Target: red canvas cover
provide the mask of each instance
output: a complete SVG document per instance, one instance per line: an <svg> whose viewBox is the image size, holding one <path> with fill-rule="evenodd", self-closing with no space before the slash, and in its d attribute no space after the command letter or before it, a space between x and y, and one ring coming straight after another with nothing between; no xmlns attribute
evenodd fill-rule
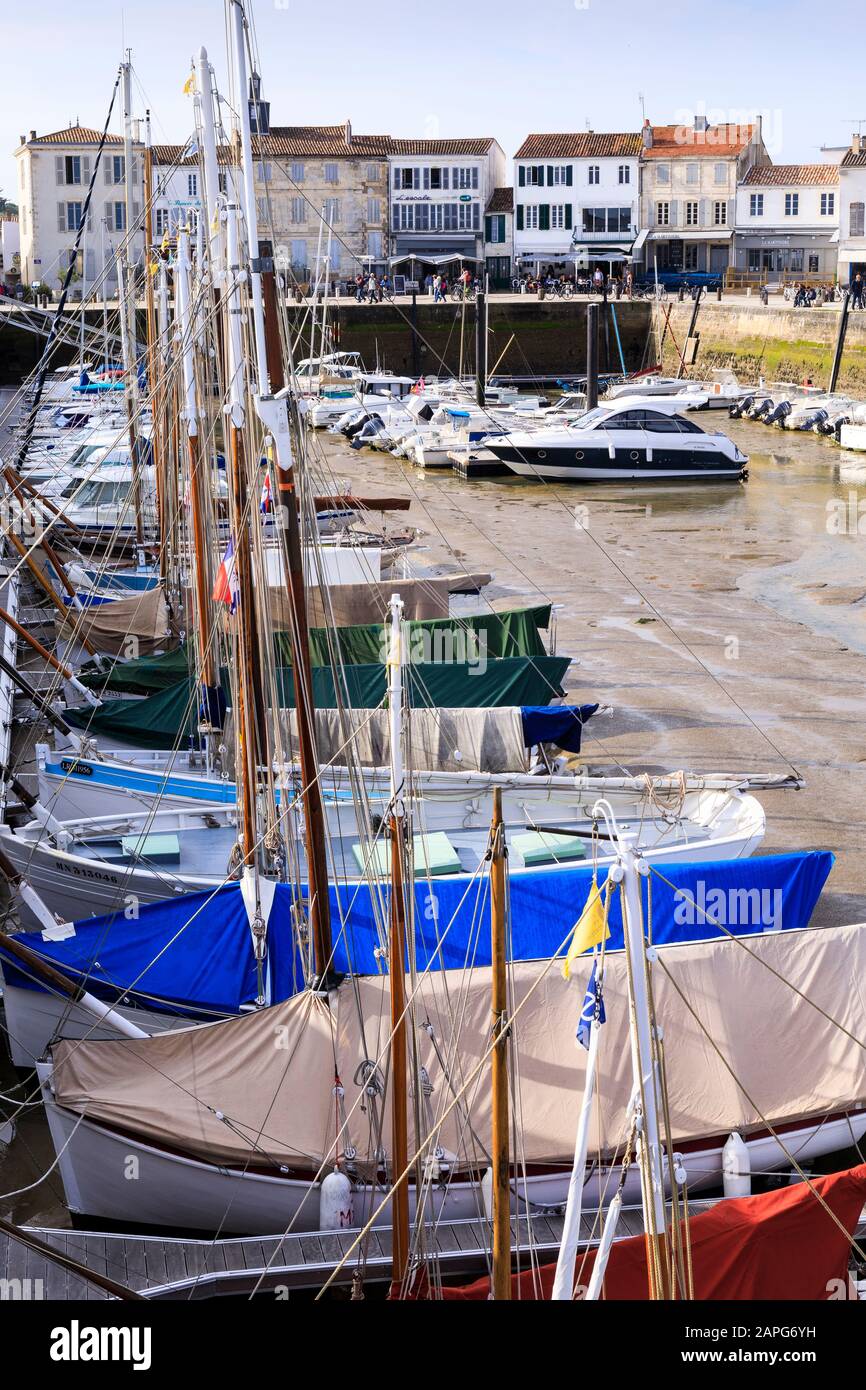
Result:
<svg viewBox="0 0 866 1390"><path fill-rule="evenodd" d="M841 1223L841 1229L805 1182L748 1198L726 1200L689 1220L696 1301L729 1300L825 1301L842 1286L832 1281L846 1280L849 1248L866 1200L866 1165L813 1179L813 1187ZM612 1247L605 1279L605 1297L610 1300L647 1300L648 1292L645 1239L641 1236L623 1240ZM556 1266L548 1265L535 1272L512 1276L512 1299L550 1299ZM441 1290L444 1300L486 1300L490 1294L488 1277L465 1286ZM582 1287L588 1284L594 1260L594 1251L576 1265ZM430 1297L423 1280L414 1291L414 1298Z"/></svg>

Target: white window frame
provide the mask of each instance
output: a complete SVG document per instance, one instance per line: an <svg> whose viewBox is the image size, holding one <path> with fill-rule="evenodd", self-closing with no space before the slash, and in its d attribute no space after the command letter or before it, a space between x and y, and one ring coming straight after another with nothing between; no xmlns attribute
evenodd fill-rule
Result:
<svg viewBox="0 0 866 1390"><path fill-rule="evenodd" d="M820 214L823 216L833 216L835 213L835 193L831 191L829 192L822 192L820 195Z"/></svg>
<svg viewBox="0 0 866 1390"><path fill-rule="evenodd" d="M627 164L620 164L618 167L618 183L621 185L625 185L630 184L630 166Z"/></svg>
<svg viewBox="0 0 866 1390"><path fill-rule="evenodd" d="M665 200L656 202L656 226L670 226L670 202Z"/></svg>
<svg viewBox="0 0 866 1390"><path fill-rule="evenodd" d="M799 193L786 193L784 199L784 216L799 216Z"/></svg>
<svg viewBox="0 0 866 1390"><path fill-rule="evenodd" d="M656 166L656 174L655 181L657 185L662 185L669 186L671 181L671 174L670 165L666 163L660 163Z"/></svg>
<svg viewBox="0 0 866 1390"><path fill-rule="evenodd" d="M592 164L588 166L588 181L589 185L597 186L601 183L600 174L600 165L596 164Z"/></svg>
<svg viewBox="0 0 866 1390"><path fill-rule="evenodd" d="M700 165L696 162L688 162L686 166L686 183L690 186L698 186L700 183Z"/></svg>
<svg viewBox="0 0 866 1390"><path fill-rule="evenodd" d="M524 230L538 230L539 214L539 204L526 204L524 211Z"/></svg>
<svg viewBox="0 0 866 1390"><path fill-rule="evenodd" d="M715 200L713 212L715 226L727 226L727 202L724 200Z"/></svg>
<svg viewBox="0 0 866 1390"><path fill-rule="evenodd" d="M764 210L764 197L763 193L754 193L750 195L749 213L750 217L762 217Z"/></svg>
<svg viewBox="0 0 866 1390"><path fill-rule="evenodd" d="M684 225L687 227L699 227L700 206L699 200L686 200L684 204Z"/></svg>

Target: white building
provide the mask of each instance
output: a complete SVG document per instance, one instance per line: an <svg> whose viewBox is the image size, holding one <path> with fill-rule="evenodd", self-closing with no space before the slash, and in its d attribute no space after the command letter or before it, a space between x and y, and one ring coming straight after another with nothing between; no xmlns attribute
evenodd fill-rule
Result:
<svg viewBox="0 0 866 1390"><path fill-rule="evenodd" d="M514 214L513 190L509 185L494 189L486 208L484 219L484 246L485 268L489 288L493 290L510 289L513 272L514 242L513 232Z"/></svg>
<svg viewBox="0 0 866 1390"><path fill-rule="evenodd" d="M738 186L735 225L735 269L739 277L761 283L777 277L832 282L836 271L839 222L839 170L837 165L826 163L811 165L754 165Z"/></svg>
<svg viewBox="0 0 866 1390"><path fill-rule="evenodd" d="M705 118L697 117L692 125L655 126L646 121L642 132L641 177L643 226L647 231L645 257L647 273L679 275L697 274L723 277L731 263L738 188L754 164L770 164L761 135L761 123L709 125Z"/></svg>
<svg viewBox="0 0 866 1390"><path fill-rule="evenodd" d="M392 265L408 271L414 262L417 279L450 259L481 263L484 257L484 214L494 189L504 184L505 156L497 141L489 137L476 139L390 140L390 233Z"/></svg>
<svg viewBox="0 0 866 1390"><path fill-rule="evenodd" d="M56 292L64 278L84 212L84 207L102 133L79 125L38 137L34 130L17 148L21 275L24 284L46 283ZM77 258L73 294L101 293L104 282L108 298L116 294L118 286L116 255L126 238L126 173L122 139L116 135L107 135ZM200 206L195 159L184 159L184 146L155 146L153 152L153 227L155 237L161 237L170 217L173 225ZM130 248L135 262L143 257L144 237L142 229L144 147L137 122L131 173L133 213L136 229Z"/></svg>
<svg viewBox="0 0 866 1390"><path fill-rule="evenodd" d="M841 284L847 285L858 272L866 279L866 137L854 135L850 149L843 156L839 169L839 220L838 277Z"/></svg>
<svg viewBox="0 0 866 1390"><path fill-rule="evenodd" d="M18 214L0 214L0 281L10 285L18 282L20 270L20 231Z"/></svg>
<svg viewBox="0 0 866 1390"><path fill-rule="evenodd" d="M547 270L573 272L575 268L591 270L600 265L607 274L630 259L639 230L640 196L639 172L640 134L583 132L568 134L535 134L528 136L515 155L514 182L514 246L516 270L536 275Z"/></svg>

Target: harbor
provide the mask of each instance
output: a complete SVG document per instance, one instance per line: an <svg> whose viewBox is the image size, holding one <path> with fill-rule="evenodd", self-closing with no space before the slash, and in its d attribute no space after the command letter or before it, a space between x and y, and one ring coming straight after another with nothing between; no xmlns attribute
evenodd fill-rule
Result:
<svg viewBox="0 0 866 1390"><path fill-rule="evenodd" d="M265 1353L292 1327L281 1305L398 1304L576 1302L601 1341L625 1305L661 1322L672 1363L737 1305L726 1360L758 1359L748 1304L767 1306L767 1360L818 1360L786 1339L826 1335L817 1304L866 1300L866 1063L861 1024L866 942L863 691L866 680L866 226L866 135L821 148L821 163L795 164L767 112L678 112L669 125L641 91L635 129L507 135L362 133L361 124L281 125L286 98L271 43L279 17L227 0L209 15L172 99L130 47L66 128L25 128L14 151L17 204L0 200L0 1302L27 1303L55 1361L121 1361L164 1372L169 1309L195 1304L181 1367L224 1318L215 1347L260 1328Z"/></svg>

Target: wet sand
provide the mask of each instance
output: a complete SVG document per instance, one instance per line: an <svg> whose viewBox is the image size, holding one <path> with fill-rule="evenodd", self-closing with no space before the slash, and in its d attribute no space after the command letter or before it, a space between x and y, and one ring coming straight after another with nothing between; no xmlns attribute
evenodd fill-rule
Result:
<svg viewBox="0 0 866 1390"><path fill-rule="evenodd" d="M510 479L464 481L446 469L423 474L385 453L351 450L344 441L318 433L313 448L325 453L335 476L349 479L358 490L397 492L412 498L411 512L391 518L394 530L408 521L422 531L428 562L493 572L484 597L498 607L548 600L556 604L556 650L576 659L566 678L567 698L613 706L612 715L597 715L586 730L583 760L594 769L801 772L806 789L762 796L769 817L765 851L829 848L838 857L816 920L851 921L866 918L866 884L862 864L866 783L866 461L817 436L784 432L717 414L700 422L728 433L751 456L749 480L736 485L573 485ZM857 502L858 478L863 498L863 536L837 531Z"/></svg>

